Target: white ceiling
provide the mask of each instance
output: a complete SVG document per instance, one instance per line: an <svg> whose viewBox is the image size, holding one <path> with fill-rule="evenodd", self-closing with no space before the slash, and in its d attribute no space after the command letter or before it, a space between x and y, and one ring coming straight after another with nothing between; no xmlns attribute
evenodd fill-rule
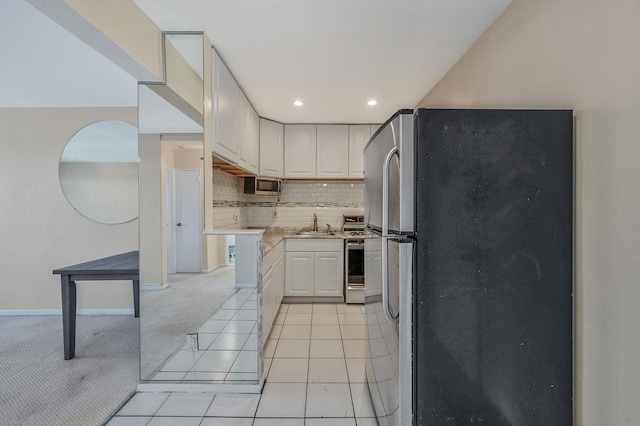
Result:
<svg viewBox="0 0 640 426"><path fill-rule="evenodd" d="M512 0L404 0L400 2L385 0L273 0L268 2L241 0L226 2L203 0L134 0L163 31L205 31L216 49L228 66L259 115L282 122L381 123L398 109L414 107L501 13ZM0 107L97 106L137 106L137 85L135 79L23 0L2 1L0 17ZM293 101L299 99L306 103L302 108L293 107ZM371 107L365 104L371 98L378 100L378 105Z"/></svg>
<svg viewBox="0 0 640 426"><path fill-rule="evenodd" d="M137 80L105 58L76 37L68 32L23 0L2 1L0 16L0 57L2 61L0 68L0 107L46 107L121 106L137 106Z"/></svg>
<svg viewBox="0 0 640 426"><path fill-rule="evenodd" d="M134 0L163 31L205 31L212 43L231 71L259 115L283 122L382 123L399 108L413 108L502 12L512 0L322 0L221 1L201 0ZM306 104L300 108L292 106L298 98ZM379 102L372 108L365 103L372 98Z"/></svg>

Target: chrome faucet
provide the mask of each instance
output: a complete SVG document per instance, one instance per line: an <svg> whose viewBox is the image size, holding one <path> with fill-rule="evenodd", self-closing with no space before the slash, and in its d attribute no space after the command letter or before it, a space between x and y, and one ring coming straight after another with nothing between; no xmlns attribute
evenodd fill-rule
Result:
<svg viewBox="0 0 640 426"><path fill-rule="evenodd" d="M312 231L317 232L317 216L314 212L313 219L313 227Z"/></svg>
<svg viewBox="0 0 640 426"><path fill-rule="evenodd" d="M330 224L327 224L327 233L331 233L331 228Z"/></svg>

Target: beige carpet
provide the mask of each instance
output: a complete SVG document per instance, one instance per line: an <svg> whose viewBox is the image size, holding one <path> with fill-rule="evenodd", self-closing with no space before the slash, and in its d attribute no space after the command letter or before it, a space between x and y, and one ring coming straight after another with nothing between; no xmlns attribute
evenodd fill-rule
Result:
<svg viewBox="0 0 640 426"><path fill-rule="evenodd" d="M76 358L65 361L63 355L62 321L60 316L22 316L0 317L0 425L75 425L84 426L99 425L135 391L138 382L139 368L138 352L139 344L139 321L132 316L90 316L78 315L77 320L76 345Z"/></svg>

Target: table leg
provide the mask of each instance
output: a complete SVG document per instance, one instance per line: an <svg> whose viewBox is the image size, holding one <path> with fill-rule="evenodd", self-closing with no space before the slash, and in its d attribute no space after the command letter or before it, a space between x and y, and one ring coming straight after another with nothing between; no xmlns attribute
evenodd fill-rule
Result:
<svg viewBox="0 0 640 426"><path fill-rule="evenodd" d="M61 279L62 305L63 333L64 347L64 359L67 360L74 358L75 354L76 315L76 283L70 279L68 275L62 274Z"/></svg>
<svg viewBox="0 0 640 426"><path fill-rule="evenodd" d="M137 319L139 316L139 280L133 280L133 290L134 310L134 314Z"/></svg>

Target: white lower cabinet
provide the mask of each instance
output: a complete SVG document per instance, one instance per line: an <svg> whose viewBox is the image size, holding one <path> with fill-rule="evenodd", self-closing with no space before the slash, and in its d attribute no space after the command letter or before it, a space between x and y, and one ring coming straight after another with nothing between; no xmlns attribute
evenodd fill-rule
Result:
<svg viewBox="0 0 640 426"><path fill-rule="evenodd" d="M280 306L284 293L285 265L285 260L284 241L282 241L264 256L262 271L263 275L262 282L262 344L265 344Z"/></svg>
<svg viewBox="0 0 640 426"><path fill-rule="evenodd" d="M344 242L340 239L288 239L286 246L286 259L285 296L304 296L339 297L343 295L344 275Z"/></svg>
<svg viewBox="0 0 640 426"><path fill-rule="evenodd" d="M285 296L314 296L314 285L315 275L314 271L315 257L313 252L286 252L286 261Z"/></svg>
<svg viewBox="0 0 640 426"><path fill-rule="evenodd" d="M343 295L343 252L321 252L315 253L314 296L339 296Z"/></svg>

